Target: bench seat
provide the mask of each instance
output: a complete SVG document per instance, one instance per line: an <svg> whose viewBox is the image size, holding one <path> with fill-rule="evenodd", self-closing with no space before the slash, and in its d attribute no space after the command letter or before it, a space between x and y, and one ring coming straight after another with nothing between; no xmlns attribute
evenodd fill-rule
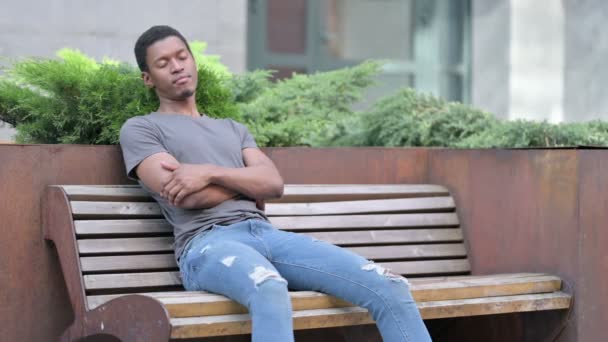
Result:
<svg viewBox="0 0 608 342"><path fill-rule="evenodd" d="M524 273L489 275L471 275L465 240L458 218L455 202L446 188L438 185L287 185L282 199L266 204L266 212L271 222L281 229L308 235L349 249L409 279L413 296L425 320L443 318L535 311L568 309L571 304L571 295L561 291L563 281L557 276L539 273ZM172 250L172 229L162 217L158 206L139 186L83 186L68 185L49 187L44 202L44 236L56 245L75 313L75 323L63 334L64 341L105 331L129 340L127 326L140 324L146 330L152 329L138 320L148 320L136 303L159 307L162 332L149 333L158 340L243 334L251 332L251 321L246 309L224 296L198 291L184 291ZM325 294L303 291L291 293L295 329L323 328L374 323L366 310ZM118 312L131 302L127 317L136 321L110 324L104 316L105 311ZM103 324L86 326L85 321Z"/></svg>

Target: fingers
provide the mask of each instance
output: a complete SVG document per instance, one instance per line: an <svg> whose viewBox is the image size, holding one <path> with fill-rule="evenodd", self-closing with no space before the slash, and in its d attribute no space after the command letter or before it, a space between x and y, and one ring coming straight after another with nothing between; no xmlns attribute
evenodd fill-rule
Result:
<svg viewBox="0 0 608 342"><path fill-rule="evenodd" d="M174 178L172 178L168 183L164 185L162 190L160 194L162 198L168 198L169 194L170 191L178 185L178 181Z"/></svg>
<svg viewBox="0 0 608 342"><path fill-rule="evenodd" d="M183 188L176 194L174 201L171 203L175 206L176 206L180 205L182 201L186 196L190 194L191 193L185 190L187 189Z"/></svg>
<svg viewBox="0 0 608 342"><path fill-rule="evenodd" d="M180 186L175 186L169 191L168 195L168 199L171 204L174 204L175 202L175 198L177 195L182 189L182 187Z"/></svg>

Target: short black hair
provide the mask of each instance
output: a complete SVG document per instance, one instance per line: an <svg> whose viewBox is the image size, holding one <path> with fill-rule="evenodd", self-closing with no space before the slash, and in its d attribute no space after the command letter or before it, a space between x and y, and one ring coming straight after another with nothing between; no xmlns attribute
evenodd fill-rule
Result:
<svg viewBox="0 0 608 342"><path fill-rule="evenodd" d="M192 54L190 47L183 35L178 31L170 26L162 25L158 25L150 28L140 35L135 44L134 50L137 63L141 72L150 70L146 61L148 47L158 41L166 38L172 36L179 38L186 46L189 52Z"/></svg>

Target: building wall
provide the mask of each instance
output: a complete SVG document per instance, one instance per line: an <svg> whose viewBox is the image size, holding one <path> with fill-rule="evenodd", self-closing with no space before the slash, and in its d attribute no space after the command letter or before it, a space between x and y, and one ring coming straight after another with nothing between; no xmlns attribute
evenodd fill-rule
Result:
<svg viewBox="0 0 608 342"><path fill-rule="evenodd" d="M493 113L502 118L507 118L509 111L510 77L510 63L509 54L510 26L509 13L510 9L509 0L472 0L472 54L472 75L471 94L472 104Z"/></svg>
<svg viewBox="0 0 608 342"><path fill-rule="evenodd" d="M565 39L565 77L564 110L566 120L588 120L598 118L608 120L608 88L606 84L608 77L608 38L606 34L608 27L608 1L602 0L563 0L566 16L565 24L566 28Z"/></svg>
<svg viewBox="0 0 608 342"><path fill-rule="evenodd" d="M222 1L218 0L184 0L179 2L166 0L107 0L103 1L87 0L21 0L3 3L0 13L0 56L11 58L29 56L53 56L57 50L66 47L76 48L99 60L105 57L134 63L133 46L138 36L151 25L168 24L181 31L188 40L202 40L208 43L207 53L222 55L222 60L233 72L243 72L246 68L246 32L247 0Z"/></svg>
<svg viewBox="0 0 608 342"><path fill-rule="evenodd" d="M608 2L603 0L569 0L545 2L535 2L524 0L473 0L472 15L472 104L494 113L499 117L507 119L521 118L554 122L599 119L608 120L608 88L604 83L608 77L608 65L604 61L608 55L608 36L602 33L608 29Z"/></svg>
<svg viewBox="0 0 608 342"><path fill-rule="evenodd" d="M551 2L552 6L521 0L472 0L472 76L471 93L472 104L493 113L502 118L521 118L557 121L578 121L600 118L608 120L608 87L604 86L604 80L608 79L608 66L603 62L608 53L608 36L602 34L607 29L608 2L603 0L564 0L560 2ZM248 0L185 0L178 3L167 0L108 0L103 2L90 0L58 0L46 1L24 0L7 2L0 12L0 56L12 58L27 56L53 56L58 49L65 47L76 48L99 60L106 57L135 63L132 51L134 42L142 31L154 24L169 24L183 32L187 39L207 41L208 53L221 55L222 61L235 73L246 71ZM0 125L0 139L9 140L14 131Z"/></svg>
<svg viewBox="0 0 608 342"><path fill-rule="evenodd" d="M160 24L167 24L179 30L189 40L201 40L208 43L207 53L220 55L222 62L228 66L231 71L238 73L246 71L246 34L247 0L186 0L180 1L158 0L107 0L103 1L89 0L22 0L3 2L0 11L0 57L17 58L36 56L53 57L58 49L67 47L75 48L98 60L107 57L135 64L133 49L137 37L150 26ZM14 140L15 130L0 123L0 140ZM8 63L0 59L0 65Z"/></svg>

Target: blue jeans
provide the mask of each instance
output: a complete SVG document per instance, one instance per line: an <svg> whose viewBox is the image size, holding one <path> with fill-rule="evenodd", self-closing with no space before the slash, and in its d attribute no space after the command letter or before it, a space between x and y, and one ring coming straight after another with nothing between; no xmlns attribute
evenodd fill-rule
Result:
<svg viewBox="0 0 608 342"><path fill-rule="evenodd" d="M292 311L288 288L295 290L311 290L325 293L342 299L367 309L376 322L384 341L431 341L429 335L410 292L407 280L345 249L306 236L279 230L262 220L248 220L228 226L216 226L195 236L188 244L180 259L180 266L184 287L188 290L203 290L224 295L240 303L248 309L252 318L252 340L260 342L281 341L293 341Z"/></svg>

